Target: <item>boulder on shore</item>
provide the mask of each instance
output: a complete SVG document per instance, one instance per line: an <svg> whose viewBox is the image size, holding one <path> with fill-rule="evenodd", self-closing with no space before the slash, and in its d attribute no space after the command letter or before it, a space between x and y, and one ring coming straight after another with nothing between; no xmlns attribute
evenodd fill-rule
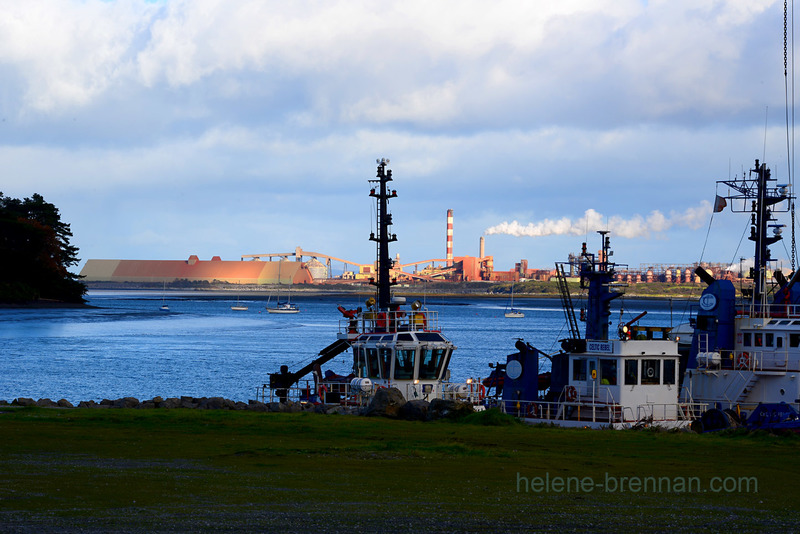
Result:
<svg viewBox="0 0 800 534"><path fill-rule="evenodd" d="M221 397L212 397L210 398L204 398L199 402L198 407L200 409L209 409L213 410L228 409L224 401L226 400Z"/></svg>
<svg viewBox="0 0 800 534"><path fill-rule="evenodd" d="M399 410L399 417L405 420L420 421L426 421L429 416L430 403L424 400L417 399L406 402Z"/></svg>
<svg viewBox="0 0 800 534"><path fill-rule="evenodd" d="M114 408L136 408L140 405L139 400L133 397L126 397L115 400L111 403Z"/></svg>
<svg viewBox="0 0 800 534"><path fill-rule="evenodd" d="M400 410L407 402L398 388L379 388L362 414L368 416L381 416L395 418L399 416Z"/></svg>
<svg viewBox="0 0 800 534"><path fill-rule="evenodd" d="M430 404L429 413L430 419L437 419L444 418L457 419L474 412L473 407L471 403L440 399L435 399Z"/></svg>
<svg viewBox="0 0 800 534"><path fill-rule="evenodd" d="M158 406L160 408L173 409L182 407L181 400L175 397L171 397L164 400L159 403Z"/></svg>
<svg viewBox="0 0 800 534"><path fill-rule="evenodd" d="M250 411L263 412L269 412L269 406L262 402L256 400L250 399L246 409Z"/></svg>

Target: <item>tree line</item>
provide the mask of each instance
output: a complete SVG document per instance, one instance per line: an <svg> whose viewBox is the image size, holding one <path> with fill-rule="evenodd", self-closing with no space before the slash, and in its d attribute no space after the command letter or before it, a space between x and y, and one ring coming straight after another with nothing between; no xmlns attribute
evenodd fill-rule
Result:
<svg viewBox="0 0 800 534"><path fill-rule="evenodd" d="M0 191L0 302L26 302L44 299L75 303L84 302L85 286L78 275L69 272L68 268L78 264L78 248L69 244L72 237L70 225L62 221L58 209L37 193L22 200L5 196Z"/></svg>

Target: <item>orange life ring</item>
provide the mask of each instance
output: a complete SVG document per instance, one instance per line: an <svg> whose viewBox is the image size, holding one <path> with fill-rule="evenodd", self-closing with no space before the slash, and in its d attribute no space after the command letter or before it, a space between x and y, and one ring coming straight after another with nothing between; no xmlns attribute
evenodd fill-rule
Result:
<svg viewBox="0 0 800 534"><path fill-rule="evenodd" d="M577 391L575 387L571 385L568 385L565 389L565 397L568 403L569 402L574 402L577 398Z"/></svg>
<svg viewBox="0 0 800 534"><path fill-rule="evenodd" d="M320 400L324 400L325 396L324 397L324 393L327 393L329 391L327 387L323 384L320 384L318 388L318 389L317 393Z"/></svg>
<svg viewBox="0 0 800 534"><path fill-rule="evenodd" d="M380 312L377 316L377 328L380 330L385 330L387 326L387 320L386 313L384 312Z"/></svg>
<svg viewBox="0 0 800 534"><path fill-rule="evenodd" d="M485 398L486 394L486 390L485 386L481 384L479 387L478 394L479 392L479 401L481 401Z"/></svg>
<svg viewBox="0 0 800 534"><path fill-rule="evenodd" d="M737 369L748 369L750 366L750 360L749 353L745 352L741 352L737 359Z"/></svg>
<svg viewBox="0 0 800 534"><path fill-rule="evenodd" d="M536 404L534 403L529 403L527 407L526 414L529 417L537 417L538 415L538 408Z"/></svg>

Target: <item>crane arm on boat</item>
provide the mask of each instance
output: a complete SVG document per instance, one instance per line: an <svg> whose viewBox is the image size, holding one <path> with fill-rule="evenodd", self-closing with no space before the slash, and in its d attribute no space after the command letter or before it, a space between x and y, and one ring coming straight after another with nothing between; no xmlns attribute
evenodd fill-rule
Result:
<svg viewBox="0 0 800 534"><path fill-rule="evenodd" d="M288 370L288 366L282 365L279 373L270 373L270 388L280 390L285 390L289 389L316 366L321 366L348 349L350 346L350 341L343 339L338 339L319 352L319 356L298 371L293 373Z"/></svg>

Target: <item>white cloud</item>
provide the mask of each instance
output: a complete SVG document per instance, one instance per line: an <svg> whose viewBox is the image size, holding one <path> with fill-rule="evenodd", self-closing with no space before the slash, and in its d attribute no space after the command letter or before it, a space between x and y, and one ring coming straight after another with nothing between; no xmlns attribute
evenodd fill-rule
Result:
<svg viewBox="0 0 800 534"><path fill-rule="evenodd" d="M576 119L597 104L596 94L630 110L617 116L658 117L691 110L736 109L746 105L750 90L731 76L730 64L743 61L748 26L776 2L683 2L593 1L550 3L495 2L489 9L483 2L443 2L411 1L390 5L365 2L282 2L202 0L175 0L162 5L132 0L109 2L75 0L64 2L23 2L7 5L0 17L0 62L13 66L26 88L25 102L32 110L49 111L64 106L88 106L94 98L123 85L139 86L142 91L158 90L162 81L173 89L196 86L218 76L221 81L205 88L228 100L243 90L242 77L253 76L265 85L294 83L312 99L304 103L312 107L326 101L344 121L407 122L438 125L499 118L553 121L555 111Z"/></svg>
<svg viewBox="0 0 800 534"><path fill-rule="evenodd" d="M763 151L765 105L769 107L767 158L777 177L782 173L782 3L772 0L650 0L580 0L565 2L410 1L390 4L361 1L312 2L192 0L148 1L45 0L9 3L0 14L0 159L4 165L4 193L22 196L40 192L72 214L91 210L80 223L93 254L110 258L118 247L114 224L94 225L92 217L115 222L120 202L137 202L126 211L134 235L155 212L153 197L169 199L158 208L175 214L174 240L191 239L199 253L205 236L216 245L229 235L230 249L249 253L263 237L253 228L243 235L237 209L253 220L264 209L262 234L275 227L288 242L288 228L306 236L341 236L341 248L362 247L348 235L369 220L358 199L376 157L391 157L399 195L396 220L415 226L397 228L403 255L411 261L417 250L441 251L440 221L446 208L455 208L462 233L455 243L475 243L483 229L501 222L517 230L574 236L580 227L613 225L619 235L665 238L669 247L637 241L637 253L686 254L696 236L688 230L706 223L714 180L727 177L728 166L752 165L750 150ZM492 241L498 269L528 254L524 241L496 234ZM548 239L536 239L536 253L549 265ZM196 214L217 202L234 208ZM149 234L141 234L139 256L145 255Z"/></svg>
<svg viewBox="0 0 800 534"><path fill-rule="evenodd" d="M150 21L154 7L141 2L124 1L118 2L45 2L14 2L5 4L0 15L0 62L14 66L24 83L24 104L35 110L60 112L62 106L85 106L93 97L105 92L128 66L130 49L136 37Z"/></svg>

